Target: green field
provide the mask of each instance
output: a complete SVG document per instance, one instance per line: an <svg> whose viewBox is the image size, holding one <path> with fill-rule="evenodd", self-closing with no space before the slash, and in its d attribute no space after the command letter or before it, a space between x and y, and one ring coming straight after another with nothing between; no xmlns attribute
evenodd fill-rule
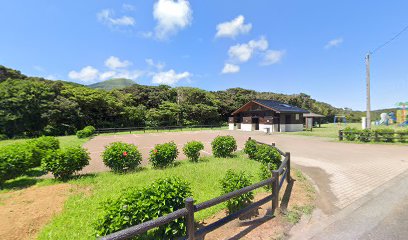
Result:
<svg viewBox="0 0 408 240"><path fill-rule="evenodd" d="M160 132L183 132L194 131L213 130L224 130L228 129L228 126L221 126L223 127L205 128L196 127L190 128L191 127L186 127L182 129L179 128L175 129L154 130L148 130L142 131L144 130L130 131L121 131L113 133L102 133L98 135L102 135L105 136L116 135L135 134L155 133Z"/></svg>
<svg viewBox="0 0 408 240"><path fill-rule="evenodd" d="M202 202L221 195L219 180L223 177L228 169L240 170L244 170L251 175L254 183L259 181L258 174L260 163L249 159L242 153L238 153L235 157L224 159L209 157L204 158L198 163L193 163L186 161L180 161L178 166L161 170L146 168L134 173L124 174L117 174L110 172L96 174L82 177L78 179L69 181L69 183L78 185L91 190L91 192L81 193L76 193L67 200L63 212L54 218L51 223L46 226L39 235L39 239L95 239L93 224L103 212L99 209L100 203L110 198L116 198L125 189L142 187L147 186L153 181L158 178L173 176L178 176L188 181L191 185L193 196L197 203ZM196 214L197 221L207 218L226 207L222 204L203 210Z"/></svg>

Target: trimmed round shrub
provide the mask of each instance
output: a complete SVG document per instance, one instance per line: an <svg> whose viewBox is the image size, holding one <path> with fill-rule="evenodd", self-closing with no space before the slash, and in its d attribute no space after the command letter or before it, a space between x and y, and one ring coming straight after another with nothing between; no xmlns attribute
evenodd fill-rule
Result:
<svg viewBox="0 0 408 240"><path fill-rule="evenodd" d="M192 141L186 143L183 148L183 152L187 157L190 161L194 162L198 162L200 155L200 151L204 149L204 146L202 142L196 141Z"/></svg>
<svg viewBox="0 0 408 240"><path fill-rule="evenodd" d="M135 145L119 142L115 142L105 147L105 150L102 155L103 160L104 164L115 172L124 172L128 171L133 170L139 166L142 160L142 156L138 149Z"/></svg>
<svg viewBox="0 0 408 240"><path fill-rule="evenodd" d="M213 155L216 157L222 158L231 157L233 153L233 152L237 150L237 144L235 139L231 136L218 136L211 142Z"/></svg>
<svg viewBox="0 0 408 240"><path fill-rule="evenodd" d="M270 164L272 169L276 169L280 167L282 157L275 147L274 149L274 147L264 144L259 144L257 146L255 154L254 159L264 164Z"/></svg>
<svg viewBox="0 0 408 240"><path fill-rule="evenodd" d="M239 172L235 172L231 169L227 171L225 176L220 180L222 194L226 194L233 191L252 185L251 177L243 171ZM253 192L249 192L236 197L231 199L226 202L227 210L229 214L231 214L247 206L251 203L254 198Z"/></svg>
<svg viewBox="0 0 408 240"><path fill-rule="evenodd" d="M52 150L56 150L60 148L60 144L58 139L54 137L48 136L43 136L36 139L31 140L27 142L27 146L32 152L32 156L31 167L37 167L41 165L41 162L43 158L47 155L47 151Z"/></svg>
<svg viewBox="0 0 408 240"><path fill-rule="evenodd" d="M178 155L178 151L177 146L174 142L168 142L170 143L159 144L155 145L154 149L151 150L149 160L151 164L152 164L154 168L162 168L167 167L173 165Z"/></svg>
<svg viewBox="0 0 408 240"><path fill-rule="evenodd" d="M109 200L102 205L103 214L98 220L95 227L97 237L103 236L156 218L165 215L182 208L185 206L184 199L190 197L192 193L188 182L176 177L170 177L157 180L152 184L147 187L140 189L129 189L124 192L116 199ZM159 227L139 236L143 239L149 236L149 239L175 239L186 234L186 226L184 218L180 218Z"/></svg>
<svg viewBox="0 0 408 240"><path fill-rule="evenodd" d="M358 130L358 129L350 127L348 127L344 128L343 132L344 136L345 139L349 141L355 141L358 135L357 136Z"/></svg>
<svg viewBox="0 0 408 240"><path fill-rule="evenodd" d="M12 179L22 175L30 168L32 159L32 153L31 149L27 148L27 144L13 144L5 146L0 148L0 188L6 180Z"/></svg>
<svg viewBox="0 0 408 240"><path fill-rule="evenodd" d="M72 176L76 172L81 170L89 164L90 157L88 152L82 147L78 146L79 147L72 147L64 149L65 150L60 149L53 151L52 150L48 151L46 156L44 157L41 165L44 170L53 174L55 178L65 180Z"/></svg>
<svg viewBox="0 0 408 240"><path fill-rule="evenodd" d="M245 144L244 151L248 156L250 159L254 159L255 158L255 154L257 150L255 149L257 149L257 145L256 141L252 139L248 139Z"/></svg>
<svg viewBox="0 0 408 240"><path fill-rule="evenodd" d="M76 132L76 136L79 138L83 138L92 137L90 136L94 135L96 129L92 126L86 126L85 128Z"/></svg>

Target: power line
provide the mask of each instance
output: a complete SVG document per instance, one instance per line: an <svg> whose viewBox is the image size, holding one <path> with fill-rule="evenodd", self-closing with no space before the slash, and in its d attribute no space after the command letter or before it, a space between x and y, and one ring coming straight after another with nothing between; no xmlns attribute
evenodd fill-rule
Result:
<svg viewBox="0 0 408 240"><path fill-rule="evenodd" d="M401 34L407 30L408 30L408 25L406 26L398 33L391 38L391 39L380 45L371 52L371 54L373 54L390 43L401 35Z"/></svg>

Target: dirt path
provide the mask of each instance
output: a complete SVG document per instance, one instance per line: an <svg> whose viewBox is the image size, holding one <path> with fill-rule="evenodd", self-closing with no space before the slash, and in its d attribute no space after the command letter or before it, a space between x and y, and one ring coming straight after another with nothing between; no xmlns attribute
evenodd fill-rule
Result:
<svg viewBox="0 0 408 240"><path fill-rule="evenodd" d="M36 235L42 227L50 221L52 217L63 209L64 202L70 194L71 185L67 184L58 184L56 185L40 187L35 186L27 189L6 193L0 194L0 239L16 240L35 239Z"/></svg>

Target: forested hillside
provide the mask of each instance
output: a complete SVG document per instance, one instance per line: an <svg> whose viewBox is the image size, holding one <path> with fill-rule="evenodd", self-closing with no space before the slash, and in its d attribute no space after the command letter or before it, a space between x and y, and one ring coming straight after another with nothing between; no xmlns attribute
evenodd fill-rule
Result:
<svg viewBox="0 0 408 240"><path fill-rule="evenodd" d="M239 88L233 88L222 91L212 92L190 87L149 86L145 86L136 84L128 87L108 91L99 89L94 89L78 84L60 81L52 81L23 75L18 71L0 66L0 134L4 137L19 137L43 135L60 135L71 134L87 125L92 125L96 127L119 127L142 126L210 124L225 123L229 115L236 109L250 100L258 98L267 99L273 99L298 106L314 112L326 115L329 119L341 109L337 109L328 104L316 101L306 94L289 95L261 92Z"/></svg>
<svg viewBox="0 0 408 240"><path fill-rule="evenodd" d="M114 78L116 79L112 79L88 85L88 87L96 89L101 89L108 90L119 89L134 85L135 83L135 82L129 79L119 78Z"/></svg>

